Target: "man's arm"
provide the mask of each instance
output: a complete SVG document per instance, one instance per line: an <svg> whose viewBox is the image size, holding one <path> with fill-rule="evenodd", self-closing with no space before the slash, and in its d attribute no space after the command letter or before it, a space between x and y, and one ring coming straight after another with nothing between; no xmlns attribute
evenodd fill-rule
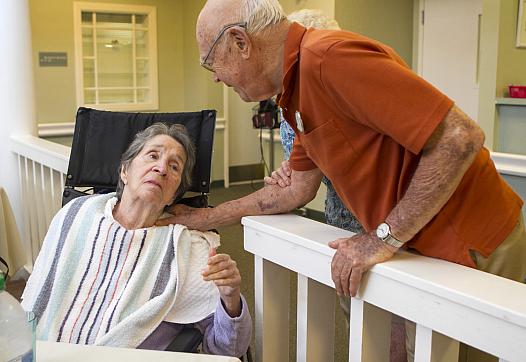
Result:
<svg viewBox="0 0 526 362"><path fill-rule="evenodd" d="M465 173L471 165L484 143L484 134L480 127L458 108L454 106L450 111L443 122L438 126L424 147L420 161L406 192L404 196L386 218L386 222L390 225L392 233L397 239L405 242L411 239L436 215L449 199L456 189Z"/></svg>
<svg viewBox="0 0 526 362"><path fill-rule="evenodd" d="M289 187L283 188L278 185L267 185L261 189L251 194L239 199L226 202L213 208L194 209L183 205L177 205L170 211L176 216L160 220L156 225L164 225L176 223L185 225L192 229L207 230L236 223L238 223L243 216L254 215L274 214L288 212L295 208L306 204L314 198L321 182L322 174L318 168L307 171L292 171L291 177L292 181Z"/></svg>
<svg viewBox="0 0 526 362"><path fill-rule="evenodd" d="M435 216L449 199L459 184L463 176L472 163L484 143L484 135L480 127L459 109L455 105L434 132L423 149L421 158L405 194L387 217L386 222L390 225L392 234L399 240L406 242L412 238ZM338 293L355 296L358 289L362 274L376 264L392 257L396 249L380 240L373 230L366 234L359 234L347 239L339 239L328 244L337 250L332 262L332 277Z"/></svg>

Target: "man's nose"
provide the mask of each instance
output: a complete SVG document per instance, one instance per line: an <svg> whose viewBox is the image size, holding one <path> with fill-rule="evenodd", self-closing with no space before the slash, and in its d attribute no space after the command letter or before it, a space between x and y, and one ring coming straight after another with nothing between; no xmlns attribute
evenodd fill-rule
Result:
<svg viewBox="0 0 526 362"><path fill-rule="evenodd" d="M218 77L216 73L214 72L212 76L213 77L213 81L217 83L222 81L218 78Z"/></svg>

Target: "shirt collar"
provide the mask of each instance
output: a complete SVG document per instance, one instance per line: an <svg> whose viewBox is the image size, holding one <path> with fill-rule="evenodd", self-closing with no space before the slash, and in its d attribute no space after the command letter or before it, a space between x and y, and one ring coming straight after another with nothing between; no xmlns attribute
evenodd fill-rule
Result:
<svg viewBox="0 0 526 362"><path fill-rule="evenodd" d="M284 57L283 72L284 76L282 85L283 93L278 96L278 102L281 107L286 106L293 90L291 86L295 78L296 71L299 58L300 46L304 35L307 29L299 24L294 22L293 22L289 29L285 43L284 52Z"/></svg>

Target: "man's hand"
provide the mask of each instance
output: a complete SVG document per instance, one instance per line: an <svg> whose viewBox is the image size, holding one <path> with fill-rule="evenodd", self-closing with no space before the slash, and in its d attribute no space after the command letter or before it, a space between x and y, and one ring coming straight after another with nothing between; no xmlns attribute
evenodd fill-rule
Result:
<svg viewBox="0 0 526 362"><path fill-rule="evenodd" d="M283 188L291 185L291 176L292 172L290 168L289 161L285 160L278 169L272 172L271 176L267 176L263 179L266 185L278 185Z"/></svg>
<svg viewBox="0 0 526 362"><path fill-rule="evenodd" d="M219 292L227 313L232 317L238 317L241 313L241 305L240 294L241 276L236 263L228 254L217 254L215 248L211 248L209 255L208 264L202 273L203 279L206 281L213 281L219 289Z"/></svg>
<svg viewBox="0 0 526 362"><path fill-rule="evenodd" d="M191 229L206 231L212 228L206 223L207 217L207 213L211 210L207 208L194 208L181 204L177 204L170 207L167 211L174 215L166 218L160 219L156 222L156 226L163 226L171 224L179 224L184 225Z"/></svg>
<svg viewBox="0 0 526 362"><path fill-rule="evenodd" d="M343 238L335 240L329 243L330 247L337 250L333 258L331 265L332 278L338 295L355 296L358 290L362 275L373 266L378 263L385 261L391 258L397 249L386 244L377 237L374 230L370 233L358 234L348 238Z"/></svg>

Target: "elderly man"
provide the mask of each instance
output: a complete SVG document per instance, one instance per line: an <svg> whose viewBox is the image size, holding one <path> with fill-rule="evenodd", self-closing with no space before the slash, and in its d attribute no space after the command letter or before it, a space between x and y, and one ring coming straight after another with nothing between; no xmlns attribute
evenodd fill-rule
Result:
<svg viewBox="0 0 526 362"><path fill-rule="evenodd" d="M259 101L278 94L284 117L297 134L289 164L292 169L290 187L271 185L243 198L222 204L212 209L195 210L181 206L175 210L177 222L202 230L238 222L243 215L282 213L309 202L316 194L323 172L331 181L341 199L365 228L365 232L346 239L335 240L328 245L337 250L332 262L332 276L338 295L355 295L364 272L377 263L387 260L402 246L428 256L444 259L520 281L526 276L526 240L521 214L522 201L498 174L487 149L483 147L484 135L481 129L448 98L412 72L392 49L378 42L348 31L307 29L298 24L288 22L277 0L209 0L199 15L196 32L202 66L212 72L214 80L231 86L244 101Z"/></svg>

